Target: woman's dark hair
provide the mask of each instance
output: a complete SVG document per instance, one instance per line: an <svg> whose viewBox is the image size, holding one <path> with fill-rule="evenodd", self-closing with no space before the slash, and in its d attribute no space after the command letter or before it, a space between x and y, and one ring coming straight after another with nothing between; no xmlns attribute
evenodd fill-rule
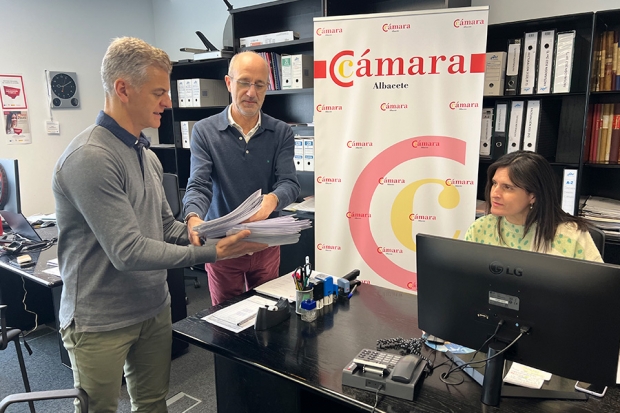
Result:
<svg viewBox="0 0 620 413"><path fill-rule="evenodd" d="M502 156L488 168L485 192L486 210L490 212L491 204L490 193L493 186L492 182L496 171L500 168L506 168L510 179L517 187L521 188L535 196L535 201L526 218L523 235L527 234L533 223L537 224L534 240L534 250L549 251L559 225L563 223L575 223L580 231L588 231L588 224L584 219L570 215L561 209L559 189L554 172L546 159L538 153L527 151L517 151ZM497 231L501 241L505 243L501 230L501 221L502 217L498 217Z"/></svg>

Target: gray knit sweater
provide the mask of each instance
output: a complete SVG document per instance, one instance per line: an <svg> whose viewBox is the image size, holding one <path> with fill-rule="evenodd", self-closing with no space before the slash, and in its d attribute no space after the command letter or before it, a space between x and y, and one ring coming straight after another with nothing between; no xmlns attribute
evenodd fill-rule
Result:
<svg viewBox="0 0 620 413"><path fill-rule="evenodd" d="M74 139L57 162L52 181L59 233L58 254L63 285L60 309L60 326L62 330L74 321L77 332L114 330L138 323L153 317L169 305L169 296L166 282L167 268L178 268L206 262L214 262L216 258L215 243L202 247L188 246L186 226L174 220L162 187L162 167L155 154L143 148L144 176L135 149L125 144L107 129L93 124Z"/></svg>

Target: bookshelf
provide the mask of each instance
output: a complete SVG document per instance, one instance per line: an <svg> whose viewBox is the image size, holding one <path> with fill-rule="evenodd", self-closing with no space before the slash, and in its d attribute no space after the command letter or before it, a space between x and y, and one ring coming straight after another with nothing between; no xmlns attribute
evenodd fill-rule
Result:
<svg viewBox="0 0 620 413"><path fill-rule="evenodd" d="M540 100L541 104L552 108L555 115L553 121L557 129L557 143L555 152L547 158L551 163L557 177L561 182L564 169L570 168L578 170L577 193L575 212L579 207L579 197L591 195L620 200L620 167L618 163L588 161L588 147L590 140L593 105L620 103L620 90L604 91L596 91L596 75L600 70L596 61L596 52L600 42L601 33L610 30L620 30L617 23L620 19L620 10L593 12L492 25L488 28L487 52L507 51L507 40L517 38L523 38L524 33L554 29L558 32L576 30L576 35L570 93L560 93L505 96L484 96L484 107L491 107L499 100ZM604 261L620 264L620 243L607 240ZM483 198L486 172L492 160L480 157L478 197Z"/></svg>

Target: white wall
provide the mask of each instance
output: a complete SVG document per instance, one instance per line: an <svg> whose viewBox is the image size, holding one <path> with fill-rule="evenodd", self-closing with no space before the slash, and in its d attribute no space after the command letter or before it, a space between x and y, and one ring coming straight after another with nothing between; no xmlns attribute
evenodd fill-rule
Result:
<svg viewBox="0 0 620 413"><path fill-rule="evenodd" d="M0 74L19 74L23 76L29 111L32 136L32 145L8 145L6 141L0 141L0 158L17 158L19 162L22 202L22 208L25 215L54 212L55 205L51 188L51 178L54 165L69 142L81 131L94 122L99 111L103 108L104 96L99 73L102 58L112 38L122 36L135 36L150 42L154 42L154 31L152 5L151 0L107 0L103 1L47 0L12 1L1 0L2 39L0 49ZM54 118L60 122L61 135L46 135L43 123L49 116L44 70L77 72L81 108L65 110L53 110Z"/></svg>
<svg viewBox="0 0 620 413"><path fill-rule="evenodd" d="M172 60L186 59L192 57L190 53L182 52L178 49L184 47L205 48L195 32L200 30L213 45L219 49L223 46L222 42L224 26L229 15L226 4L221 0L152 0L154 13L156 43L157 47L161 48L169 54ZM236 9L261 3L265 0L228 0Z"/></svg>
<svg viewBox="0 0 620 413"><path fill-rule="evenodd" d="M472 6L490 5L489 20L489 24L493 24L555 16L611 9L620 9L620 0L472 0Z"/></svg>

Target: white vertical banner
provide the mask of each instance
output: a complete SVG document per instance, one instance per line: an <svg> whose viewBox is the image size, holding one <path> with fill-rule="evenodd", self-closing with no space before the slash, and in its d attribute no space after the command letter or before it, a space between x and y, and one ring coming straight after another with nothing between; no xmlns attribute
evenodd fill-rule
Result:
<svg viewBox="0 0 620 413"><path fill-rule="evenodd" d="M474 219L484 77L488 11L485 7L319 18L314 19L314 85L316 233L316 269L335 275L343 275L355 268L361 269L360 279L382 286L416 291L415 237L418 232L462 239Z"/></svg>

